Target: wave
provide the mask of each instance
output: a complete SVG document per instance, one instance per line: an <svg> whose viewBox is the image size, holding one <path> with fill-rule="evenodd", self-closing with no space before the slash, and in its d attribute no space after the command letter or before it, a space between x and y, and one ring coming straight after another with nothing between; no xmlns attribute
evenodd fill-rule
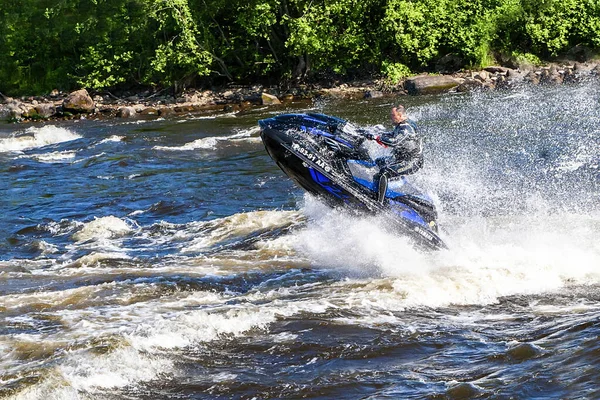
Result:
<svg viewBox="0 0 600 400"><path fill-rule="evenodd" d="M121 237L128 234L133 231L133 228L125 221L119 218L112 216L105 216L107 217L95 218L94 220L84 224L79 231L72 235L72 239L78 242L82 242L91 240L108 239Z"/></svg>
<svg viewBox="0 0 600 400"><path fill-rule="evenodd" d="M165 299L126 306L94 308L80 310L62 311L61 323L70 327L70 334L62 335L57 342L58 349L67 346L68 340L75 340L79 343L91 342L92 347L79 346L66 352L60 352L65 358L53 361L52 371L40 382L17 393L15 399L37 398L42 394L53 398L67 395L104 393L108 389L124 387L176 372L176 366L172 358L163 356L175 350L182 350L192 347L204 347L217 340L229 340L243 336L251 331L266 329L279 318L305 313L323 313L332 306L326 301L319 299L289 303L247 304L242 307L226 304L233 295L208 292L196 292L170 302ZM36 343L23 333L17 340L22 343ZM51 342L52 336L48 335L43 339L47 345ZM13 349L19 347L19 343L14 342L10 344ZM5 361L17 355L9 353ZM100 348L101 352L94 349L94 342ZM192 309L200 306L206 309Z"/></svg>
<svg viewBox="0 0 600 400"><path fill-rule="evenodd" d="M313 268L326 268L339 271L359 279L383 279L389 286L395 307L441 307L453 305L489 304L498 302L505 296L538 294L568 289L572 285L600 284L600 272L597 268L597 261L600 257L600 246L595 239L600 232L600 215L579 215L565 214L550 216L543 213L525 216L492 217L471 219L457 218L447 221L445 237L450 250L426 253L415 250L406 239L388 230L384 220L371 217L353 217L341 212L328 209L308 198L304 211L310 216L306 229L296 232L290 240L291 245L300 254L312 261Z"/></svg>
<svg viewBox="0 0 600 400"><path fill-rule="evenodd" d="M187 226L187 235L191 235L191 241L181 251L184 253L196 252L233 243L245 242L262 237L262 235L276 234L280 229L296 225L302 220L301 214L296 211L256 211L252 212L240 213L234 215L206 222L194 223Z"/></svg>
<svg viewBox="0 0 600 400"><path fill-rule="evenodd" d="M110 143L121 142L125 140L126 138L125 136L113 135L100 141L98 144Z"/></svg>
<svg viewBox="0 0 600 400"><path fill-rule="evenodd" d="M77 151L58 151L54 152L39 154L34 154L30 156L32 158L40 162L45 163L58 163L67 162L74 159L77 155Z"/></svg>
<svg viewBox="0 0 600 400"><path fill-rule="evenodd" d="M186 144L182 146L155 146L154 150L177 151L189 151L203 149L216 149L219 144L226 142L253 141L257 141L261 140L255 136L259 131L259 127L252 127L254 128L245 129L235 134L226 136L218 136L202 138Z"/></svg>
<svg viewBox="0 0 600 400"><path fill-rule="evenodd" d="M43 147L49 145L72 141L82 137L65 128L58 127L51 125L41 127L31 127L23 132L17 133L7 138L0 139L0 152L17 152L25 150Z"/></svg>

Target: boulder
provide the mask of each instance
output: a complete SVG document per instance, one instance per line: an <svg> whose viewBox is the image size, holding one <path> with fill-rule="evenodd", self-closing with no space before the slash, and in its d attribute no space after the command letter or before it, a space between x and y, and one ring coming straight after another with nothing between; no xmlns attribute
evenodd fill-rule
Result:
<svg viewBox="0 0 600 400"><path fill-rule="evenodd" d="M417 95L422 94L431 94L445 92L458 86L460 82L450 76L440 75L426 75L422 76L407 79L404 84L405 88L409 94Z"/></svg>
<svg viewBox="0 0 600 400"><path fill-rule="evenodd" d="M11 103L9 104L8 105L8 118L11 120L20 120L22 119L24 110L22 109L18 103Z"/></svg>
<svg viewBox="0 0 600 400"><path fill-rule="evenodd" d="M530 71L524 78L524 80L531 83L532 84L536 85L540 83L540 75L538 74L534 71Z"/></svg>
<svg viewBox="0 0 600 400"><path fill-rule="evenodd" d="M580 79L579 78L572 67L566 67L563 73L563 81L566 83L573 83L578 81Z"/></svg>
<svg viewBox="0 0 600 400"><path fill-rule="evenodd" d="M468 78L463 82L455 88L459 92L469 92L475 90L484 88L484 84L480 79Z"/></svg>
<svg viewBox="0 0 600 400"><path fill-rule="evenodd" d="M82 89L71 93L67 96L63 102L63 110L68 112L79 113L88 113L93 112L95 108L95 104L93 100L85 89Z"/></svg>
<svg viewBox="0 0 600 400"><path fill-rule="evenodd" d="M135 107L129 106L127 107L121 107L117 112L117 116L121 118L130 118L135 116L136 115L136 111Z"/></svg>
<svg viewBox="0 0 600 400"><path fill-rule="evenodd" d="M29 104L25 104L21 106L22 113L22 117L24 118L33 119L37 119L40 117L36 109L33 105Z"/></svg>
<svg viewBox="0 0 600 400"><path fill-rule="evenodd" d="M22 103L21 101L14 99L9 99L6 105L2 107L2 119L7 119L13 121L18 121L28 117L31 108L31 104ZM35 111L34 109L32 115Z"/></svg>
<svg viewBox="0 0 600 400"><path fill-rule="evenodd" d="M489 67L485 67L484 70L493 74L502 73L500 74L505 74L509 72L509 68L498 66L487 66Z"/></svg>
<svg viewBox="0 0 600 400"><path fill-rule="evenodd" d="M446 73L450 73L458 71L464 66L464 62L462 58L454 54L446 54L437 61L435 67L435 72Z"/></svg>
<svg viewBox="0 0 600 400"><path fill-rule="evenodd" d="M384 96L383 92L382 91L374 90L369 90L364 93L364 98L368 98L366 99L373 98L380 98Z"/></svg>
<svg viewBox="0 0 600 400"><path fill-rule="evenodd" d="M264 93L261 94L262 104L265 105L276 105L281 104L280 100L275 96L267 93L262 92Z"/></svg>
<svg viewBox="0 0 600 400"><path fill-rule="evenodd" d="M541 72L540 81L540 83L551 84L559 84L563 82L563 78L556 67L554 65L549 68L543 68Z"/></svg>
<svg viewBox="0 0 600 400"><path fill-rule="evenodd" d="M43 104L38 104L35 108L36 111L39 116L43 118L49 118L56 113L56 107L51 103L41 103Z"/></svg>
<svg viewBox="0 0 600 400"><path fill-rule="evenodd" d="M567 53L567 56L572 59L580 62L584 62L593 58L594 52L591 48L578 44L570 49Z"/></svg>
<svg viewBox="0 0 600 400"><path fill-rule="evenodd" d="M161 107L158 111L159 116L163 117L167 117L172 115L176 113L175 112L172 108L168 107Z"/></svg>
<svg viewBox="0 0 600 400"><path fill-rule="evenodd" d="M158 109L157 109L153 107L148 107L144 108L139 112L140 114L145 116L158 115L159 113Z"/></svg>
<svg viewBox="0 0 600 400"><path fill-rule="evenodd" d="M8 120L11 114L10 110L8 106L0 105L0 120Z"/></svg>
<svg viewBox="0 0 600 400"><path fill-rule="evenodd" d="M509 87L510 87L511 81L505 76L500 74L493 78L494 81L495 79L495 87L498 89L505 89Z"/></svg>
<svg viewBox="0 0 600 400"><path fill-rule="evenodd" d="M490 75L488 71L482 70L477 74L475 75L475 79L477 79L483 82L484 82L490 79Z"/></svg>

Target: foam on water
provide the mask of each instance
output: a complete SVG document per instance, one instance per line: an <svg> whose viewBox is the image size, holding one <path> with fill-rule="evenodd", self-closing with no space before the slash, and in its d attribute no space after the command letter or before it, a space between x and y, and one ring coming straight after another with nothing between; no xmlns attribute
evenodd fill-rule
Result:
<svg viewBox="0 0 600 400"><path fill-rule="evenodd" d="M255 137L259 131L259 127L254 127L242 130L236 134L224 136L205 137L186 144L182 146L156 146L153 148L157 150L176 151L188 151L206 149L215 150L220 143L245 141L259 139Z"/></svg>
<svg viewBox="0 0 600 400"><path fill-rule="evenodd" d="M474 216L441 216L448 226L442 225L442 235L449 245L449 250L429 253L422 253L412 248L407 239L392 232L381 218L351 216L325 207L306 196L304 211L309 217L308 228L295 234L291 246L311 261L315 267L333 268L359 278L380 278L389 281L394 293L387 293L381 298L371 294L366 296L384 309L393 303L393 308L426 306L439 307L451 305L486 304L498 302L504 296L537 294L565 289L571 285L600 283L600 272L597 267L597 261L600 257L600 246L596 239L600 231L600 214L593 212L582 214L563 212L557 213L544 201L530 200L525 211L503 216L479 216L477 201L470 209ZM463 180L466 192L477 192L475 180ZM363 292L353 292L351 296L363 297Z"/></svg>
<svg viewBox="0 0 600 400"><path fill-rule="evenodd" d="M307 196L300 211L265 211L241 212L210 221L187 220L178 215L170 222L153 220L149 213L129 213L147 225L141 227L132 219L107 216L98 218L69 216L59 222L31 222L16 238L34 236L45 255L33 259L0 261L0 283L12 287L0 300L1 317L9 332L0 337L0 382L17 387L16 399L61 399L135 395L138 383L151 381L149 387L181 383L187 372L178 369L189 360L204 368L202 356L216 347L226 352L247 340L260 346L274 342L268 353L247 346L248 357L257 357L257 365L299 356L301 365L322 366L323 358L301 349L289 355L299 339L327 343L329 334L312 328L329 322L334 330L345 325L364 326L381 331L384 343L390 332L441 332L431 348L443 343L445 333L454 341L459 327L519 318L510 307L486 306L503 302L503 297L565 292L600 283L597 261L600 257L600 213L594 204L578 205L591 196L572 174L587 174L598 160L593 128L567 140L559 153L537 159L538 147L557 145L544 139L543 131L553 128L550 123L533 132L532 142L505 132L525 123L527 115L541 111L530 108L532 93L516 94L500 100L477 98L482 119L473 126L466 124L475 100L456 96L414 111L425 125L428 120L451 121L452 129L428 132L428 164L414 179L438 200L443 237L450 249L427 253L414 250L407 239L393 232L382 218L354 216L328 208ZM599 308L593 304L579 304L576 300L546 304L544 296L524 300L522 307L537 315L588 313L594 318ZM230 136L208 138L180 147L217 149L222 140L255 140L256 127ZM348 360L367 371L386 376L389 371L368 359L369 365L359 363L364 354L349 349L326 367ZM220 367L207 367L208 381L222 382L242 378L255 383L241 371L222 372ZM597 104L584 101L567 103L567 113L595 118ZM479 130L501 126L510 110L520 122L479 136ZM562 179L571 192L540 184L543 176ZM435 355L424 362L441 370L444 366ZM341 338L360 348L352 336L359 328ZM411 318L425 307L427 316L424 320ZM516 352L521 342L508 342L505 347ZM524 350L546 351L537 343ZM445 101L464 101L467 106L449 105ZM456 304L484 307L444 308ZM415 369L409 371L419 379L423 376ZM594 192L594 180L585 183ZM290 381L305 378L289 374ZM542 104L557 112L551 102Z"/></svg>
<svg viewBox="0 0 600 400"><path fill-rule="evenodd" d="M226 305L227 300L232 298L233 294L220 295L210 292L196 292L187 296L169 301L162 299L125 306L93 308L57 311L62 323L69 327L68 331L60 333L58 337L65 343L92 339L97 340L103 336L108 338L118 333L122 343L107 352L97 353L86 349L69 351L54 367L55 373L37 385L20 393L16 398L30 398L35 393L46 393L50 396L63 396L71 388L82 394L101 393L103 389L121 387L153 379L159 375L173 373L176 368L173 359L165 356L167 352L205 345L216 340L227 340L244 335L251 330L264 330L279 318L292 316L302 312L321 313L335 306L323 299L255 305ZM19 340L40 340L36 335L19 335ZM254 293L248 300L260 301L265 296ZM206 308L190 310L190 306ZM52 338L45 335L44 340L48 342Z"/></svg>
<svg viewBox="0 0 600 400"><path fill-rule="evenodd" d="M72 235L72 239L78 242L92 240L107 239L119 237L129 234L133 229L127 222L114 216L105 216L107 217L95 218L94 220L84 224L79 231Z"/></svg>
<svg viewBox="0 0 600 400"><path fill-rule="evenodd" d="M39 154L34 154L30 156L32 158L40 162L45 163L60 163L67 162L74 159L78 153L75 151L58 151L54 152Z"/></svg>
<svg viewBox="0 0 600 400"><path fill-rule="evenodd" d="M179 232L185 235L191 234L193 237L191 242L182 248L182 252L195 252L203 250L224 242L232 238L237 238L283 227L298 223L302 217L297 211L253 211L255 212L239 213L231 216L210 221L189 224L187 233Z"/></svg>
<svg viewBox="0 0 600 400"><path fill-rule="evenodd" d="M14 134L7 138L0 138L0 152L14 152L43 147L49 145L71 141L82 138L68 129L51 125L47 125L42 127L31 127L22 132Z"/></svg>
<svg viewBox="0 0 600 400"><path fill-rule="evenodd" d="M122 142L125 140L125 136L115 135L113 135L109 137L98 142L98 144L113 143L117 143Z"/></svg>

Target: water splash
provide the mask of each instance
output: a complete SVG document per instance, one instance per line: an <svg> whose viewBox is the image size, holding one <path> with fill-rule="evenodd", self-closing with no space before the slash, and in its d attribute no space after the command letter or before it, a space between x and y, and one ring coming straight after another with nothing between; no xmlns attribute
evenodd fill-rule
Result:
<svg viewBox="0 0 600 400"><path fill-rule="evenodd" d="M7 138L0 138L0 152L17 152L29 149L38 148L53 144L62 143L75 140L81 138L81 137L68 129L51 125L40 127L31 127L22 132L16 133Z"/></svg>
<svg viewBox="0 0 600 400"><path fill-rule="evenodd" d="M153 148L157 150L174 151L190 151L203 149L208 150L212 150L216 149L218 145L225 143L235 143L241 141L260 141L256 136L259 131L259 127L253 127L251 128L242 130L236 134L224 136L205 137L186 144L182 146L156 146Z"/></svg>

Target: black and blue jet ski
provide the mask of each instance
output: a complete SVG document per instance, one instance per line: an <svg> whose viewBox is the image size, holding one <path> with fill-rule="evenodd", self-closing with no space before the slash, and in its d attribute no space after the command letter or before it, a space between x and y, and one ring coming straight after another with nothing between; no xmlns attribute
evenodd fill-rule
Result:
<svg viewBox="0 0 600 400"><path fill-rule="evenodd" d="M377 201L377 184L373 177L380 171L369 151L369 142L363 132L352 124L340 118L314 113L306 114L285 114L259 121L262 140L268 153L281 169L300 186L333 207L346 207L350 209L370 213L385 213L388 220L399 233L410 238L417 247L425 249L438 249L446 247L437 232L437 215L434 204L430 198L410 184L404 176L390 180L383 204Z"/></svg>

